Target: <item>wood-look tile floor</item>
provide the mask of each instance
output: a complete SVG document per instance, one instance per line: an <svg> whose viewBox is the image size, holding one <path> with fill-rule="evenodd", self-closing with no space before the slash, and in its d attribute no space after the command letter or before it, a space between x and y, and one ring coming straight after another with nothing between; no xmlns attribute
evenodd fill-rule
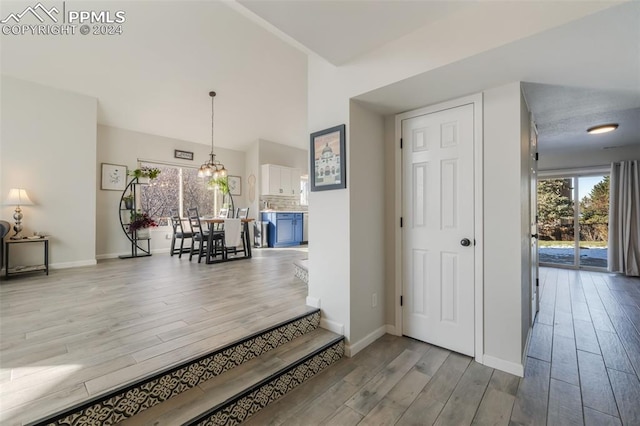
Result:
<svg viewBox="0 0 640 426"><path fill-rule="evenodd" d="M640 420L640 279L617 277L611 274L546 268L541 268L541 308L534 326L525 375L522 379L476 363L471 358L404 337L385 335L351 359L344 359L261 411L245 423L250 426L273 425L433 425L451 426L474 425L618 425L639 426Z"/></svg>
<svg viewBox="0 0 640 426"><path fill-rule="evenodd" d="M101 261L97 266L51 271L49 276L37 274L0 281L0 425L17 425L38 419L119 386L215 349L271 325L284 321L309 309L305 304L307 285L295 278L293 262L308 257L306 247L291 249L254 250L253 259L214 265L207 265L159 253L149 258Z"/></svg>

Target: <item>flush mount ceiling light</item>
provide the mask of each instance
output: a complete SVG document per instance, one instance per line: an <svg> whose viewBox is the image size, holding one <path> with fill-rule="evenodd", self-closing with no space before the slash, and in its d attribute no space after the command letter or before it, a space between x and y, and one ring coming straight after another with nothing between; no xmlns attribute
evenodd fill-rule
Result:
<svg viewBox="0 0 640 426"><path fill-rule="evenodd" d="M600 134L609 132L613 131L617 129L619 125L617 123L613 123L611 124L607 124L595 126L588 129L586 130L590 134Z"/></svg>
<svg viewBox="0 0 640 426"><path fill-rule="evenodd" d="M212 90L209 94L211 98L212 102L211 125L211 152L208 157L210 157L208 161L201 165L198 171L198 177L212 177L215 179L219 178L223 178L227 176L227 171L224 166L221 162L215 159L216 156L214 152L214 98L217 94Z"/></svg>

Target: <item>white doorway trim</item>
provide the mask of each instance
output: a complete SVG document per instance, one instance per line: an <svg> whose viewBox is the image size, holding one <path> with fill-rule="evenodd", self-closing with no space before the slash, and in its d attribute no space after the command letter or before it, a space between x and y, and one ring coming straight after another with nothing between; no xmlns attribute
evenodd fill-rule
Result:
<svg viewBox="0 0 640 426"><path fill-rule="evenodd" d="M395 156L395 220L397 224L395 234L395 307L395 335L403 335L403 329L402 308L400 304L403 288L403 273L402 230L400 226L403 202L402 195L403 188L402 175L402 152L400 145L402 126L402 120L470 104L474 104L474 210L475 243L474 250L475 261L474 274L475 340L474 344L476 361L482 364L484 351L483 338L484 333L483 320L483 303L484 299L483 284L483 95L481 93L433 105L396 115L395 126L395 139L396 143Z"/></svg>

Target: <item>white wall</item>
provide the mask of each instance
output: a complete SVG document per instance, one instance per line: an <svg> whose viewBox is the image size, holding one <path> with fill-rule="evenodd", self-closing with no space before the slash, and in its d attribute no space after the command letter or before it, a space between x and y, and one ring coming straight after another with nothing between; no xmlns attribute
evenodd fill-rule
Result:
<svg viewBox="0 0 640 426"><path fill-rule="evenodd" d="M320 300L323 319L322 325L336 331L343 332L348 341L350 334L350 267L366 267L366 265L352 265L350 261L350 199L349 195L350 181L347 175L347 189L311 192L309 196L309 212L314 218L309 225L309 302ZM348 96L341 94L334 83L337 69L322 59L309 56L308 77L309 85L308 94L309 134L341 124L346 124L347 174L350 173L350 163L353 153L350 149L349 106Z"/></svg>
<svg viewBox="0 0 640 426"><path fill-rule="evenodd" d="M625 160L640 159L640 134L639 139L636 145L612 149L582 150L578 153L574 152L545 154L541 153L538 164L540 170L551 170L574 169L609 165L613 162Z"/></svg>
<svg viewBox="0 0 640 426"><path fill-rule="evenodd" d="M351 264L357 266L350 269L350 307L352 319L359 319L351 322L351 352L356 352L376 338L385 332L384 304L385 288L385 267L383 259L385 255L384 222L385 215L384 202L385 173L384 138L384 120L382 116L368 110L357 102L350 101L350 146L349 155L353 155L347 169L350 192L350 252ZM377 302L374 308L372 298L374 294Z"/></svg>
<svg viewBox="0 0 640 426"><path fill-rule="evenodd" d="M520 8L484 4L475 10L452 16L432 27L414 32L341 67L336 67L315 56L309 56L308 73L308 120L310 133L340 124L347 125L347 175L359 164L359 158L367 148L362 144L352 145L351 139L366 131L361 128L351 129L350 100L367 92L387 88L393 89L393 84L409 77L434 70L463 59L591 13L603 6L594 5L571 8L555 4L529 4ZM353 277L375 264L393 265L392 261L385 261L383 253L372 252L368 257L353 257L352 247L356 247L369 239L369 232L361 228L350 229L354 226L352 212L358 211L350 192L361 189L352 186L348 175L346 190L313 192L310 196L309 210L315 216L310 227L309 300L320 299L324 318L332 325L343 325L349 344L358 343L353 339L372 327L355 313L350 288L360 284L352 281ZM507 293L496 298L515 304L504 309L490 303L491 312L489 338L490 356L505 361L512 370L521 367L521 337L520 320L521 308L520 257L514 258L515 268L505 273L491 271L489 276L493 281L488 290L491 295L505 288ZM498 138L491 143L501 144L509 139L515 146L506 148L506 157L516 162L509 174L515 180L504 185L503 178L493 180L491 186L503 197L513 198L512 203L520 209L520 104L519 83L514 83L508 91L512 92L512 112L496 108L493 118L497 124L507 119L512 121L506 130L497 125L493 128ZM468 94L459 92L460 82L451 77L448 86L451 90L445 94L430 86L412 87L411 102L388 105L383 97L373 106L394 113L404 112L417 98L434 99L430 94L435 91L440 100L455 98ZM497 243L493 246L495 258L504 254L516 256L520 253L520 215L515 220L512 239L504 247ZM396 310L396 302L394 297L385 299L386 317ZM385 206L374 204L367 214L384 217ZM503 165L493 157L484 166L495 171ZM384 154L384 144L375 146L375 156ZM508 342L499 343L501 332L506 329ZM383 219L379 229L389 234ZM495 154L501 155L500 148L494 147ZM395 245L394 240L387 240L385 244ZM512 23L503 31L505 22ZM391 274L384 272L384 277L390 278ZM485 213L493 213L491 206ZM364 292L357 288L358 295ZM386 291L387 296L394 293Z"/></svg>
<svg viewBox="0 0 640 426"><path fill-rule="evenodd" d="M182 165L197 168L209 158L210 146L185 141L100 125L97 134L98 146L97 161L94 165L99 176L102 163L126 165L130 171L138 167L138 159ZM99 258L107 258L130 252L130 242L123 233L118 217L120 196L123 194L119 191L100 190L100 182L98 182L97 211L97 232L96 253ZM243 188L242 196L234 196L235 207L243 207L248 205L246 194L245 156L244 152L220 148L215 148L216 158L224 164L230 175L241 176ZM151 230L151 238L152 251L162 252L168 249L171 240L166 239L166 235L172 232L170 227L159 227ZM194 161L182 160L174 158L174 149L194 152Z"/></svg>
<svg viewBox="0 0 640 426"><path fill-rule="evenodd" d="M308 150L298 148L269 141L260 138L259 143L259 158L260 164L273 164L300 169L302 175L308 173L308 167L309 161L308 154Z"/></svg>
<svg viewBox="0 0 640 426"><path fill-rule="evenodd" d="M1 118L0 197L4 200L11 187L25 188L35 205L23 207L23 235L29 235L36 231L51 234L50 261L52 267L64 267L95 264L96 216L96 134L97 100L91 97L48 87L2 75L1 83ZM35 255L27 250L16 251L12 264L28 264ZM2 206L2 218L13 223L13 206Z"/></svg>
<svg viewBox="0 0 640 426"><path fill-rule="evenodd" d="M255 141L245 152L245 168L247 179L243 184L243 194L247 200L249 211L249 215L251 218L258 219L259 217L260 206L259 202L261 189L260 178L259 147L259 141ZM254 183L252 188L249 187L248 179L251 177Z"/></svg>
<svg viewBox="0 0 640 426"><path fill-rule="evenodd" d="M525 100L524 94L521 89L520 94L520 209L520 257L521 263L520 274L521 296L521 349L524 351L526 343L531 327L531 272L533 260L531 256L531 241L530 232L532 219L531 216L531 174L530 165L531 157L530 147L531 115ZM521 359L526 355L521 351Z"/></svg>
<svg viewBox="0 0 640 426"><path fill-rule="evenodd" d="M523 222L528 210L528 189L522 179L528 168L527 153L522 137L525 133L526 109L521 100L520 83L513 83L484 91L484 293L484 359L498 368L516 370L522 368L523 330L522 318L525 318L522 301L528 285L523 265L528 257L527 251L523 249L523 233L527 232L527 224Z"/></svg>
<svg viewBox="0 0 640 426"><path fill-rule="evenodd" d="M384 218L384 235L385 245L384 261L385 279L385 320L386 324L395 326L396 305L400 303L396 299L396 289L395 285L396 273L396 249L395 245L396 231L398 225L396 221L396 198L395 194L396 186L396 177L395 162L391 163L387 161L385 165L384 195L385 199ZM391 159L395 157L395 153L397 146L395 127L395 115L385 116L384 127L384 159Z"/></svg>

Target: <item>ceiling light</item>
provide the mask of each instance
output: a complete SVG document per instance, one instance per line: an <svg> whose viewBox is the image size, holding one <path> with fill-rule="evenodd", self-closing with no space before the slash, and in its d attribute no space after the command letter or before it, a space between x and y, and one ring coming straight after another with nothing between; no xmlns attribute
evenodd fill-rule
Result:
<svg viewBox="0 0 640 426"><path fill-rule="evenodd" d="M586 131L590 134L600 134L610 132L615 130L619 127L617 123L611 123L613 124L608 124L595 126L588 129Z"/></svg>
<svg viewBox="0 0 640 426"><path fill-rule="evenodd" d="M213 90L209 94L212 100L211 129L211 152L208 157L210 157L208 161L201 165L198 171L198 177L211 177L214 179L227 177L227 171L224 166L221 162L215 159L216 156L214 152L214 98L216 94Z"/></svg>

